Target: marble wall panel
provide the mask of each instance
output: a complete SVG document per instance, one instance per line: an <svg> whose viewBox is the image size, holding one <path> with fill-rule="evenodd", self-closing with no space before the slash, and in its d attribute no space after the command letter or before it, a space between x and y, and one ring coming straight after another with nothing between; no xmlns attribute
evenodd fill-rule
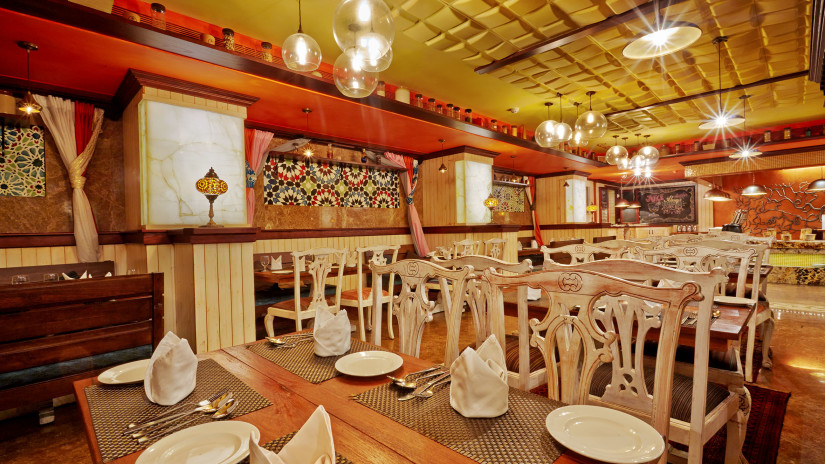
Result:
<svg viewBox="0 0 825 464"><path fill-rule="evenodd" d="M46 193L45 197L12 197L0 196L0 233L50 233L69 232L73 231L71 197L71 191L68 175L55 146L53 136L45 130ZM105 118L94 154L86 172L87 182L84 189L89 199L99 231L122 231L125 223L123 175L122 130L121 121L113 121ZM32 123L44 126L42 120L37 115Z"/></svg>

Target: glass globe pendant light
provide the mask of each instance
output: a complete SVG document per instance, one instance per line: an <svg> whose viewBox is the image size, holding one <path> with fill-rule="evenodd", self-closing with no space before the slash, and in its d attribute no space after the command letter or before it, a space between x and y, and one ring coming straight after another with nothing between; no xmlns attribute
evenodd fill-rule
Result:
<svg viewBox="0 0 825 464"><path fill-rule="evenodd" d="M298 0L299 20L298 32L289 36L283 43L282 52L282 58L287 67L293 71L304 72L311 72L317 70L321 62L322 58L321 50L317 42L310 36L302 32L302 24L301 0Z"/></svg>
<svg viewBox="0 0 825 464"><path fill-rule="evenodd" d="M588 91L587 94L590 100L589 103L589 110L578 117L575 124L575 129L581 132L584 137L589 140L597 139L605 135L607 130L608 122L606 118L602 113L592 110L592 95L596 93L595 91Z"/></svg>
<svg viewBox="0 0 825 464"><path fill-rule="evenodd" d="M343 0L338 6L333 17L333 32L334 38L341 50L353 56L357 52L363 54L363 59L369 62L378 60L384 56L390 48L394 39L395 29L391 11L382 0Z"/></svg>
<svg viewBox="0 0 825 464"><path fill-rule="evenodd" d="M569 142L572 147L587 147L589 144L589 140L584 137L583 133L579 130L575 130ZM578 120L580 102L574 102L574 106L576 107L576 115Z"/></svg>
<svg viewBox="0 0 825 464"><path fill-rule="evenodd" d="M743 141L738 149L728 157L735 159L750 158L763 154L750 144L750 138L747 132L746 107L746 100L751 96L746 94L739 97L743 102L743 117L745 120L743 123Z"/></svg>
<svg viewBox="0 0 825 464"><path fill-rule="evenodd" d="M659 151L654 147L648 144L647 140L651 135L645 135L645 145L639 149L639 155L643 157L646 166L651 166L655 164L659 159L660 155Z"/></svg>
<svg viewBox="0 0 825 464"><path fill-rule="evenodd" d="M554 139L556 143L563 143L569 141L572 137L573 132L571 127L567 124L563 122L563 111L562 94L557 92L557 97L559 98L560 106L560 117L559 122L555 125L554 130Z"/></svg>
<svg viewBox="0 0 825 464"><path fill-rule="evenodd" d="M713 39L713 44L716 45L718 53L718 89L717 93L718 97L718 108L717 113L700 125L699 128L705 130L718 130L744 123L744 118L738 115L728 113L723 110L721 98L722 88L721 57L721 44L727 42L728 38L725 36L720 36Z"/></svg>
<svg viewBox="0 0 825 464"><path fill-rule="evenodd" d="M622 159L627 159L628 155L626 148L618 145L618 135L614 135L615 145L610 147L607 151L605 157L605 161L609 164L618 166Z"/></svg>
<svg viewBox="0 0 825 464"><path fill-rule="evenodd" d="M378 73L367 71L363 69L363 61L357 56L354 58L343 52L336 60L333 67L333 77L336 86L343 95L354 98L362 98L370 95L376 89L378 82Z"/></svg>
<svg viewBox="0 0 825 464"><path fill-rule="evenodd" d="M547 107L548 118L538 126L535 132L534 137L537 144L542 147L551 147L555 142L555 133L554 129L556 124L556 121L550 119L550 106L552 106L552 102L545 102L545 106Z"/></svg>

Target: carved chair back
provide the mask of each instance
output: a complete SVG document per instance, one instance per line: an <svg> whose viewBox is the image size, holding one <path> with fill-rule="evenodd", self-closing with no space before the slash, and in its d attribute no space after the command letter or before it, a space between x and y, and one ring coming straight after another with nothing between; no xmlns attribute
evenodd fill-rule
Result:
<svg viewBox="0 0 825 464"><path fill-rule="evenodd" d="M458 339L461 319L461 310L468 277L474 271L470 265L457 270L452 270L424 260L402 260L388 265L369 264L372 271L374 288L382 287L382 275L395 274L401 282L400 290L397 295L394 288L389 290L392 295L389 304L398 321L399 331L399 350L403 353L418 357L424 325L432 319L435 302L428 299L426 283L432 279L437 279L444 299L445 316L447 328L447 340L445 348L445 365L450 365L459 355ZM373 344L381 345L381 301L379 292L373 292Z"/></svg>
<svg viewBox="0 0 825 464"><path fill-rule="evenodd" d="M633 241L629 240L614 239L605 241L599 243L598 246L605 248L617 250L622 250L622 256L614 256L614 258L632 258L631 253L638 247L645 249L654 249L656 245L652 242Z"/></svg>
<svg viewBox="0 0 825 464"><path fill-rule="evenodd" d="M340 298L343 281L343 275L347 260L348 249L319 248L305 251L292 252L294 268L294 296L296 314L301 312L300 296L301 276L302 271L309 273L312 280L310 290L311 301L306 310L313 312L318 308L325 308L334 314L340 309ZM325 293L325 286L328 280L333 278L336 289L334 304L330 305L327 301Z"/></svg>
<svg viewBox="0 0 825 464"><path fill-rule="evenodd" d="M357 276L358 300L360 304L370 305L372 302L371 292L368 297L366 294L362 295L363 291L367 286L366 272L368 264L384 265L391 264L397 261L400 245L375 245L377 246L361 247L355 249L357 267ZM395 275L391 273L389 277L389 289L394 286Z"/></svg>
<svg viewBox="0 0 825 464"><path fill-rule="evenodd" d="M597 259L595 255L605 255L610 258L617 258L622 256L625 252L625 248L614 249L582 243L554 248L549 248L545 246L541 247L541 250L544 255L544 263L554 262L553 257L554 254L565 254L569 255L571 260L570 264L575 264L585 262L591 262Z"/></svg>
<svg viewBox="0 0 825 464"><path fill-rule="evenodd" d="M499 273L526 274L533 270L531 260L526 259L517 264L485 256L473 255L447 260L440 260L434 259L433 262L443 267L456 269L465 266L470 266L477 271L469 276L466 289L465 300L470 308L474 321L476 346L480 346L491 334L495 333L497 340L505 341L504 314L488 311L486 298L481 288L481 283L478 279L479 273L485 269L492 269Z"/></svg>
<svg viewBox="0 0 825 464"><path fill-rule="evenodd" d="M453 242L452 252L452 257L459 257L469 255L475 255L479 254L479 249L481 245L480 241L470 239L466 239L461 241Z"/></svg>
<svg viewBox="0 0 825 464"><path fill-rule="evenodd" d="M489 257L496 259L502 259L504 255L504 250L506 246L507 240L500 238L495 238L484 241L484 254Z"/></svg>
<svg viewBox="0 0 825 464"><path fill-rule="evenodd" d="M675 354L683 311L688 302L701 298L699 286L693 282L686 283L679 288L659 288L638 284L604 274L583 270L547 270L520 276L505 276L485 269L483 279L490 283L488 299L498 307L503 307L502 290L507 287L518 287L519 314L527 314L526 296L527 287L538 288L548 297L549 305L542 320L530 319L530 345L538 348L545 361L549 397L571 404L585 404L590 402L590 386L597 369L604 363L611 367L610 381L600 399L602 404L648 417L652 426L667 440L669 424ZM646 388L642 346L651 328L659 331L654 387L652 393Z"/></svg>

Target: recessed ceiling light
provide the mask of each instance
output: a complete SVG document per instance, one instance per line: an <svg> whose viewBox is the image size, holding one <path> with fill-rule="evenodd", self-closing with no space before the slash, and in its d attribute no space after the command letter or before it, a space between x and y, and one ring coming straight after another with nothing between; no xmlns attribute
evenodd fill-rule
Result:
<svg viewBox="0 0 825 464"><path fill-rule="evenodd" d="M635 39L626 46L622 52L625 57L632 59L648 59L670 54L688 47L695 42L701 37L702 32L695 24L685 23L669 23Z"/></svg>

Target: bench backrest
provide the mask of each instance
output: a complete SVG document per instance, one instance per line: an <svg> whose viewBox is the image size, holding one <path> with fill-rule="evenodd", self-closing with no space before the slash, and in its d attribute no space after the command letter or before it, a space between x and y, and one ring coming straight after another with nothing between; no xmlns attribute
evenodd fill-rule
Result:
<svg viewBox="0 0 825 464"><path fill-rule="evenodd" d="M156 347L163 335L163 273L155 273L102 278L28 283L20 285L0 286L0 360L0 372L10 372L149 344Z"/></svg>
<svg viewBox="0 0 825 464"><path fill-rule="evenodd" d="M11 284L11 280L13 276L21 275L26 276L28 282L42 282L44 274L56 273L59 277L64 273L68 275L73 272L80 276L85 272L95 277L102 277L109 273L115 274L114 261L104 261L100 262L63 264L44 265L0 268L0 285Z"/></svg>

